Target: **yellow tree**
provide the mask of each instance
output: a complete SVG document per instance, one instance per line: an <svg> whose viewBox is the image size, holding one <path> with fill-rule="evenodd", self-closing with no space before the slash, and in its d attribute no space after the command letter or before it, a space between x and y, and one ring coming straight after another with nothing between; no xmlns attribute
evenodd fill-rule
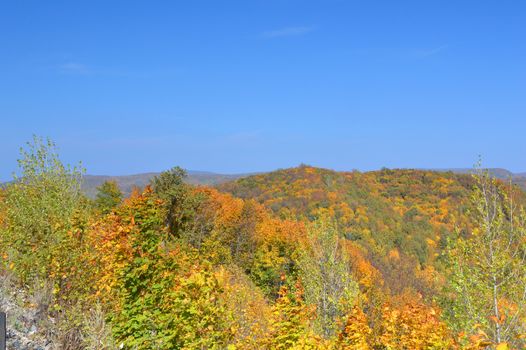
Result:
<svg viewBox="0 0 526 350"><path fill-rule="evenodd" d="M396 308L389 305L385 306L383 311L382 333L378 340L378 347L382 349L391 350L438 350L451 349L453 346L453 342L445 323L440 320L437 311L433 308L426 306L419 301L406 302L402 307Z"/></svg>
<svg viewBox="0 0 526 350"><path fill-rule="evenodd" d="M264 342L266 348L287 350L292 349L321 349L325 347L323 340L313 334L310 329L310 323L314 316L313 308L305 305L303 298L303 289L300 283L296 283L294 290L290 290L285 284L280 289L279 296L272 310L272 315L270 323L270 329Z"/></svg>
<svg viewBox="0 0 526 350"><path fill-rule="evenodd" d="M369 350L370 348L368 341L372 331L368 325L366 316L358 306L355 306L348 316L344 328L338 335L335 345L336 349L349 350Z"/></svg>

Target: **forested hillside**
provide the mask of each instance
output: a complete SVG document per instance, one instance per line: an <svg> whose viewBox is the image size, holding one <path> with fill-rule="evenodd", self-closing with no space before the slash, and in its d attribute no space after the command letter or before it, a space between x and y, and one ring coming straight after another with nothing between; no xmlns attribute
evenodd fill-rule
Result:
<svg viewBox="0 0 526 350"><path fill-rule="evenodd" d="M526 343L526 221L522 207L526 201L523 191L480 170L475 176L412 170L385 170L374 172L338 172L306 166L247 177L213 187L188 185L183 169L175 168L154 177L149 184L125 198L115 182L102 183L93 201L82 194L82 169L62 165L53 144L36 138L20 156L20 177L0 191L0 274L14 290L23 290L31 302L19 306L33 310L37 338L45 335L55 349L474 349L522 349Z"/></svg>
<svg viewBox="0 0 526 350"><path fill-rule="evenodd" d="M88 175L83 176L82 188L85 194L90 198L95 198L98 187L107 181L115 181L125 196L129 196L135 187L144 188L154 177L159 175L159 173L142 173L140 174L120 176ZM255 174L220 174L202 171L187 171L187 175L184 182L195 185L209 185L211 186L224 183ZM491 175L496 177L505 181L509 179L522 188L526 190L526 176L523 174L514 174L504 169L488 169ZM473 174L474 169L457 169L445 170L439 169L434 172L448 173L451 172L457 174Z"/></svg>
<svg viewBox="0 0 526 350"><path fill-rule="evenodd" d="M281 218L314 221L325 216L334 219L342 236L359 246L373 266L380 271L389 289L398 293L410 289L426 295L435 292L437 277L436 267L440 267L440 256L448 237L458 228L469 232L472 224L468 211L470 204L470 191L474 184L471 176L415 170L386 170L364 173L356 172L344 173L304 166L296 168L277 171L269 174L254 176L221 185L220 189L241 198L255 200L269 208Z"/></svg>

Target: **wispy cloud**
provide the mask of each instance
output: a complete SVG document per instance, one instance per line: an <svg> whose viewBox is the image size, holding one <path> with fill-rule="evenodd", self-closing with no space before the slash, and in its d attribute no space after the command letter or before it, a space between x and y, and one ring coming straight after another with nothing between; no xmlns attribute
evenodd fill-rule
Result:
<svg viewBox="0 0 526 350"><path fill-rule="evenodd" d="M68 62L62 64L58 66L59 70L63 73L76 74L85 74L89 73L89 71L88 67L84 64L83 64L76 62Z"/></svg>
<svg viewBox="0 0 526 350"><path fill-rule="evenodd" d="M295 27L288 27L276 30L268 31L262 33L262 37L269 39L272 38L284 37L299 36L304 35L314 30L314 27L308 26L299 26Z"/></svg>
<svg viewBox="0 0 526 350"><path fill-rule="evenodd" d="M445 50L450 46L447 45L444 45L429 49L427 49L419 50L415 51L415 57L421 59L435 55Z"/></svg>

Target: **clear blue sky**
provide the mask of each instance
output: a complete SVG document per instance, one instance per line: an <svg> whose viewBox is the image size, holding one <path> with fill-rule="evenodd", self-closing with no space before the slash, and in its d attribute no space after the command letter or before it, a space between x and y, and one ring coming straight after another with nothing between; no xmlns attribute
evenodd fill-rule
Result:
<svg viewBox="0 0 526 350"><path fill-rule="evenodd" d="M125 174L162 170L178 164L189 169L232 173L269 170L304 163L338 169L376 169L382 167L470 167L481 154L487 166L526 171L526 2L521 0L346 1L342 0L304 1L272 0L208 1L2 1L0 3L0 180L7 180L16 168L19 147L34 134L50 137L58 143L64 162L73 163L81 159L90 174Z"/></svg>

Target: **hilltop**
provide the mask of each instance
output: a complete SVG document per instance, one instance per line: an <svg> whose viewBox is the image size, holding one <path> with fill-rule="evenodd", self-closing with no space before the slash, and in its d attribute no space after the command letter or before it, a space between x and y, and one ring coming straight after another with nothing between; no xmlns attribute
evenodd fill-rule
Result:
<svg viewBox="0 0 526 350"><path fill-rule="evenodd" d="M106 175L85 175L83 178L83 184L82 188L88 197L94 198L96 194L96 188L106 181L116 181L121 190L125 196L129 195L134 187L142 188L148 184L153 177L159 175L159 172L150 172L128 175L118 175L114 176ZM187 183L195 185L217 185L253 175L256 173L238 174L223 174L205 171L196 171L188 170L188 176L185 180ZM507 180L511 178L514 183L518 185L526 191L526 173L513 173L505 169L497 168L492 168L487 170L498 179ZM429 171L441 173L468 174L472 173L474 169L468 168L452 168L450 169L422 169L419 171ZM410 170L408 169L397 169L400 170Z"/></svg>
<svg viewBox="0 0 526 350"><path fill-rule="evenodd" d="M380 271L388 288L396 294L409 287L424 295L436 293L437 287L434 283L441 278L439 259L448 238L458 228L469 231L472 224L470 213L470 194L474 184L472 175L448 171L412 170L403 169L395 170L386 169L364 173L358 172L341 172L307 166L301 166L242 178L215 186L220 190L245 200L252 199L272 210L280 219L288 219L312 221L327 215L336 221L345 238L359 245L372 265Z"/></svg>

